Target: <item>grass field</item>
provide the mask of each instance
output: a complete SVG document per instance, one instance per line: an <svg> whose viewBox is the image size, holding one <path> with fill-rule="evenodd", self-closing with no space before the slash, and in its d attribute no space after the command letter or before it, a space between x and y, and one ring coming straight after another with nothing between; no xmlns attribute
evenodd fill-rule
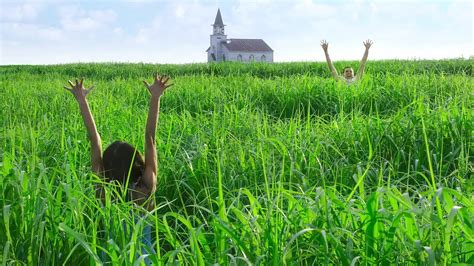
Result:
<svg viewBox="0 0 474 266"><path fill-rule="evenodd" d="M474 264L474 235L473 122L474 92L472 72L473 59L436 61L373 61L368 63L365 78L356 85L347 86L331 80L325 63L238 64L206 65L86 64L48 66L0 66L0 218L0 256L2 264L55 265L91 265L110 262L118 265L143 263L139 238L146 222L152 224L156 255L147 257L155 263L204 265L211 264L303 265L322 264L340 265L391 264ZM120 200L103 206L95 199L94 186L100 180L91 173L89 143L77 104L69 93L63 89L69 79L85 77L85 85L97 85L88 98L104 147L116 140L125 140L143 151L145 124L150 96L141 81L157 71L171 76L175 85L163 96L157 134L159 165L156 211L136 224L131 213L139 211L131 204ZM357 62L338 62L336 69L351 63L356 70ZM116 188L107 187L108 195L121 193ZM132 232L128 232L124 224L133 226Z"/></svg>

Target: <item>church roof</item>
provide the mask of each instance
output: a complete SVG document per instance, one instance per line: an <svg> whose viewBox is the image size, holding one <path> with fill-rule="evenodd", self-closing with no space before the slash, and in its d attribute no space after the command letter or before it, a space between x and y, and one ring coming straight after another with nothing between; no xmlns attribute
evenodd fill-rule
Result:
<svg viewBox="0 0 474 266"><path fill-rule="evenodd" d="M273 51L270 46L269 46L261 39L229 39L228 41L223 43L223 44L229 51L234 52L232 51L247 52L268 52Z"/></svg>
<svg viewBox="0 0 474 266"><path fill-rule="evenodd" d="M217 26L225 26L223 22L221 14L220 9L218 9L214 24L212 25Z"/></svg>

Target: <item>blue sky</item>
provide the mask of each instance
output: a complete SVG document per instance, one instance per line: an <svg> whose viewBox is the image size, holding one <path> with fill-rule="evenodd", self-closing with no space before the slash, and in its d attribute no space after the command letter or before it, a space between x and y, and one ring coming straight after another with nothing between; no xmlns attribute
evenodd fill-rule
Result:
<svg viewBox="0 0 474 266"><path fill-rule="evenodd" d="M319 44L321 39L329 40L329 52L333 60L346 60L361 59L364 49L362 41L369 38L375 41L368 59L387 59L391 58L408 59L433 59L473 56L473 1L421 0L405 1L361 0L333 1L307 0L235 0L231 1L217 0L193 0L173 1L169 0L89 1L35 0L24 1L0 0L0 64L49 64L79 62L140 62L163 63L186 63L205 62L210 35L217 8L221 10L228 38L262 38L273 48L275 61L324 61L324 54Z"/></svg>

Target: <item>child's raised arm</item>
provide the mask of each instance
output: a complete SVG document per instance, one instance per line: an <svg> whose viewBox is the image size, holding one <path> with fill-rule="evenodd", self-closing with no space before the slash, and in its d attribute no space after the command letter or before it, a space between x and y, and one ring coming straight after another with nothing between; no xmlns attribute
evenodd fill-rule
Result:
<svg viewBox="0 0 474 266"><path fill-rule="evenodd" d="M366 62L367 62L369 50L371 46L373 43L373 41L369 39L370 40L367 40L363 43L365 47L366 48L362 59L361 60L359 68L356 75L357 75L357 79L363 78L362 77L364 73L365 67Z"/></svg>
<svg viewBox="0 0 474 266"><path fill-rule="evenodd" d="M71 92L74 96L79 105L80 111L82 117L87 130L89 139L91 143L91 154L92 168L93 172L99 175L103 172L102 152L100 135L98 134L96 126L92 115L90 111L88 103L86 97L90 91L95 87L93 86L86 90L83 85L83 79L79 80L79 82L76 78L75 84L68 80L70 87L63 86L65 89Z"/></svg>
<svg viewBox="0 0 474 266"><path fill-rule="evenodd" d="M329 56L328 51L328 43L326 40L322 40L321 43L321 45L325 53L326 60L329 68L331 72L334 79L338 80L339 78L339 76L336 69L335 68Z"/></svg>
<svg viewBox="0 0 474 266"><path fill-rule="evenodd" d="M151 194L155 191L156 187L157 163L157 156L155 144L155 139L156 125L158 121L160 104L160 98L164 92L168 88L174 84L168 84L169 77L162 76L156 75L153 84L151 85L144 81L143 82L151 94L150 104L148 116L146 125L145 138L145 171L142 182L143 185L149 192Z"/></svg>

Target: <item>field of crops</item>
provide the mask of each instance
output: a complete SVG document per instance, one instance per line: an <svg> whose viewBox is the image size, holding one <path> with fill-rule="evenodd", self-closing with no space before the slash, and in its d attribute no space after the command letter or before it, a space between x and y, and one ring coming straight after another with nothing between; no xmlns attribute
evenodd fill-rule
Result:
<svg viewBox="0 0 474 266"><path fill-rule="evenodd" d="M151 223L155 254L146 257L156 264L293 265L330 264L334 265L395 264L474 264L474 123L473 119L474 93L472 70L473 60L458 59L437 61L372 61L367 64L365 79L350 87L333 81L325 63L236 64L228 63L217 65L82 64L48 66L1 66L0 72L0 260L3 264L54 265L92 265L102 263L126 264L143 263L141 235L146 223ZM103 205L95 197L94 186L100 180L91 173L89 142L75 99L63 88L69 79L85 77L85 86L94 84L97 88L87 97L105 147L116 140L128 141L143 152L145 122L147 118L149 95L141 80L150 79L155 72L170 75L174 84L163 96L157 133L158 167L157 209L136 224L138 208L123 200ZM337 62L336 69L351 63L357 69L357 62ZM121 194L116 188L109 186L107 192Z"/></svg>

